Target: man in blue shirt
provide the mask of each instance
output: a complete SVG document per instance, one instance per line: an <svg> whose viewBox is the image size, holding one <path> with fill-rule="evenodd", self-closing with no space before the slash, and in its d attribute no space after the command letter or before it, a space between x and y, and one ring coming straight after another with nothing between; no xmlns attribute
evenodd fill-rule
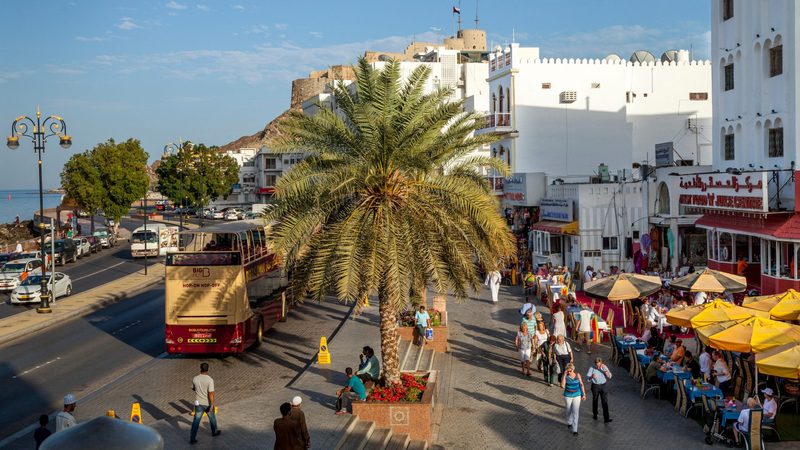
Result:
<svg viewBox="0 0 800 450"><path fill-rule="evenodd" d="M429 326L430 321L430 317L426 310L424 305L420 305L419 310L415 315L415 319L416 329L418 336L418 345L423 347L425 339L425 331Z"/></svg>
<svg viewBox="0 0 800 450"><path fill-rule="evenodd" d="M605 386L608 380L612 379L612 374L603 362L602 358L597 357L595 363L587 372L587 378L591 384L591 389L593 400L593 419L598 420L598 399L601 401L604 419L604 423L609 423L613 421L609 416L607 397Z"/></svg>
<svg viewBox="0 0 800 450"><path fill-rule="evenodd" d="M347 367L345 372L348 378L348 382L346 386L336 392L337 397L337 415L346 414L350 413L352 401L356 399L363 401L366 400L366 390L364 384L358 376L355 376L353 369L351 367Z"/></svg>

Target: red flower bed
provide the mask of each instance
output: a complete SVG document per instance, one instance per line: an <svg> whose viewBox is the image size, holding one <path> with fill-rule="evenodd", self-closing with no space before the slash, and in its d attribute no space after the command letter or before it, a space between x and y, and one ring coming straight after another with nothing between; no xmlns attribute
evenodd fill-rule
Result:
<svg viewBox="0 0 800 450"><path fill-rule="evenodd" d="M419 402L421 398L428 380L428 375L420 376L405 373L401 375L401 382L392 386L382 387L375 386L367 397L367 401L392 402Z"/></svg>

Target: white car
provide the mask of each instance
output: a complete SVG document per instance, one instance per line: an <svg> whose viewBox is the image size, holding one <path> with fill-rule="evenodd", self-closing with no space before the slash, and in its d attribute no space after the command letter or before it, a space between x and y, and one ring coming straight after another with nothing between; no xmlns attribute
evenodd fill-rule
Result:
<svg viewBox="0 0 800 450"><path fill-rule="evenodd" d="M41 274L41 259L19 259L7 262L0 270L0 291L6 292L14 290L27 277L37 274Z"/></svg>
<svg viewBox="0 0 800 450"><path fill-rule="evenodd" d="M230 210L226 212L224 216L224 220L229 221L233 221L238 220L240 219L240 215L239 211L235 210Z"/></svg>
<svg viewBox="0 0 800 450"><path fill-rule="evenodd" d="M91 252L91 245L86 238L73 238L77 248L77 254L78 258L89 255Z"/></svg>
<svg viewBox="0 0 800 450"><path fill-rule="evenodd" d="M41 288L42 276L39 274L28 276L21 284L12 291L10 298L11 304L37 303L41 303ZM60 272L55 272L55 289L53 286L53 277L51 272L47 272L46 276L48 280L48 290L51 294L51 299L53 303L58 297L65 297L71 295L72 290L71 279L67 274Z"/></svg>

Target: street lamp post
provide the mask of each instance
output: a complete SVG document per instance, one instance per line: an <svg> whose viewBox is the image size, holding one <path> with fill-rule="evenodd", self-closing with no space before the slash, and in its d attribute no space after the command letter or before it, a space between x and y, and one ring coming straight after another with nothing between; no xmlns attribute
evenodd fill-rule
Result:
<svg viewBox="0 0 800 450"><path fill-rule="evenodd" d="M59 143L62 148L67 149L72 145L71 137L67 133L65 121L60 117L52 115L42 120L38 106L35 120L27 116L20 116L13 120L11 134L7 139L7 146L12 150L18 149L20 136L29 138L33 142L38 161L39 202L40 206L39 216L40 244L42 263L41 292L40 296L41 303L37 313L51 313L46 273L47 264L46 260L44 212L43 201L42 158L42 154L45 150L45 145L49 137L59 136Z"/></svg>
<svg viewBox="0 0 800 450"><path fill-rule="evenodd" d="M184 142L179 140L177 144L171 142L165 145L162 157L162 160L166 159L171 153L178 157L178 163L176 166L176 170L179 175L179 195L180 199L179 218L179 230L183 232L184 224L184 217L183 217L185 205L185 198L183 194L183 181L184 171L182 153L184 149L184 144L191 151L194 145L191 141Z"/></svg>

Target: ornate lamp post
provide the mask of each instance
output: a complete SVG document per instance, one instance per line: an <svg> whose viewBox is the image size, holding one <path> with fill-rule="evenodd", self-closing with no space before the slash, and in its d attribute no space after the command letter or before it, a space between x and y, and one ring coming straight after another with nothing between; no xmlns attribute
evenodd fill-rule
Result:
<svg viewBox="0 0 800 450"><path fill-rule="evenodd" d="M20 116L13 120L11 134L7 139L7 145L12 151L20 146L20 137L27 137L33 142L38 161L39 200L40 206L39 217L40 239L40 247L42 259L42 267L40 307L36 309L38 313L51 313L47 284L46 271L47 265L46 258L44 213L43 202L42 157L47 139L54 136L58 136L60 146L65 149L71 148L72 139L67 133L65 121L60 117L52 115L42 120L38 106L35 120L27 116Z"/></svg>
<svg viewBox="0 0 800 450"><path fill-rule="evenodd" d="M185 205L183 191L182 187L184 171L183 163L185 159L181 156L185 145L190 152L193 149L194 145L191 141L183 142L180 139L178 144L172 143L172 142L165 145L162 157L162 160L166 159L169 155L173 154L178 157L178 163L176 166L176 170L179 175L179 195L180 199L179 220L179 230L183 231L184 225L183 227L184 221L183 216Z"/></svg>

